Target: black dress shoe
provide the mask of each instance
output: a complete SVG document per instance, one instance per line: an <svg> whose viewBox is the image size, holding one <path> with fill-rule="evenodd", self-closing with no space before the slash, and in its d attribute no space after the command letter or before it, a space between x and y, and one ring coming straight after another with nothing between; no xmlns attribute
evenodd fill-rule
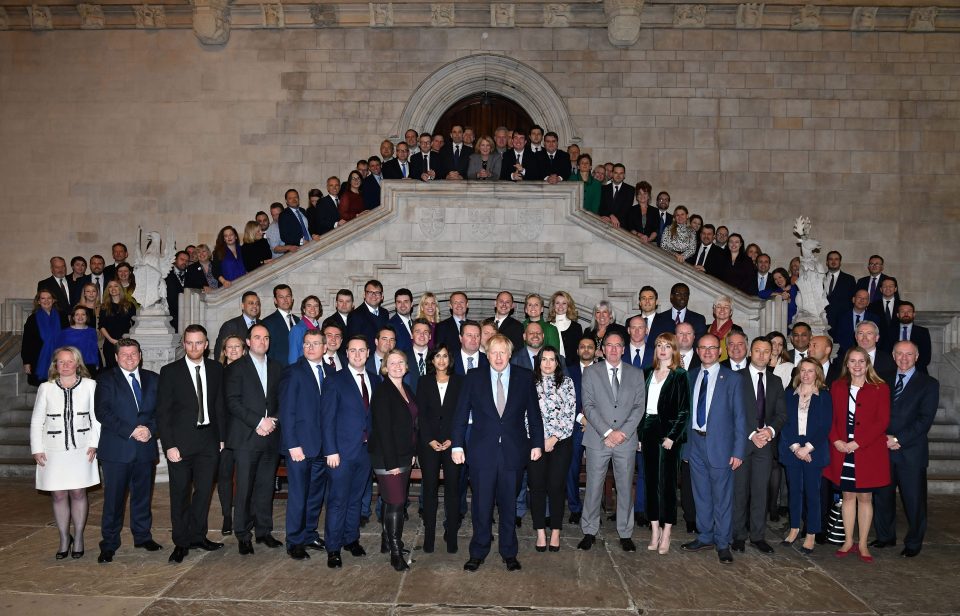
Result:
<svg viewBox="0 0 960 616"><path fill-rule="evenodd" d="M181 563L186 556L187 556L189 552L189 548L177 546L175 547L168 560L170 562Z"/></svg>
<svg viewBox="0 0 960 616"><path fill-rule="evenodd" d="M369 516L361 516L360 521L360 527L365 527L369 522Z"/></svg>
<svg viewBox="0 0 960 616"><path fill-rule="evenodd" d="M251 541L249 539L238 541L238 548L239 554L244 555L250 555L254 554L254 549Z"/></svg>
<svg viewBox="0 0 960 616"><path fill-rule="evenodd" d="M223 543L210 541L206 537L199 542L193 543L189 546L192 548L197 548L202 549L206 551L213 551L221 549L224 545Z"/></svg>
<svg viewBox="0 0 960 616"><path fill-rule="evenodd" d="M734 540L729 548L734 551L742 553L745 551L745 542L742 540Z"/></svg>
<svg viewBox="0 0 960 616"><path fill-rule="evenodd" d="M578 544L577 548L581 550L590 550L593 546L596 540L595 535L589 534L585 534L582 540Z"/></svg>
<svg viewBox="0 0 960 616"><path fill-rule="evenodd" d="M581 516L582 516L581 512L571 512L568 521L571 524L579 524L581 520Z"/></svg>
<svg viewBox="0 0 960 616"><path fill-rule="evenodd" d="M702 542L698 539L687 543L681 544L680 548L684 551L695 552L715 548L714 544L709 544Z"/></svg>
<svg viewBox="0 0 960 616"><path fill-rule="evenodd" d="M469 571L473 572L478 570L481 565L485 561L482 559L475 558L471 558L464 564L463 568L465 571Z"/></svg>
<svg viewBox="0 0 960 616"><path fill-rule="evenodd" d="M224 518L224 519L221 531L223 535L231 535L233 531L232 520L229 518Z"/></svg>
<svg viewBox="0 0 960 616"><path fill-rule="evenodd" d="M644 512L635 512L635 524L639 526L643 526L650 527L650 522Z"/></svg>
<svg viewBox="0 0 960 616"><path fill-rule="evenodd" d="M111 550L102 550L97 558L97 562L101 564L108 563L112 562L115 552Z"/></svg>
<svg viewBox="0 0 960 616"><path fill-rule="evenodd" d="M774 549L764 540L758 541L751 541L750 544L761 552L765 554L770 554L774 553Z"/></svg>
<svg viewBox="0 0 960 616"><path fill-rule="evenodd" d="M521 516L517 516L515 520L515 524L517 528L521 528L522 524L522 518Z"/></svg>
<svg viewBox="0 0 960 616"><path fill-rule="evenodd" d="M921 549L917 549L909 548L905 547L901 552L901 556L907 558L913 558L919 555Z"/></svg>
<svg viewBox="0 0 960 616"><path fill-rule="evenodd" d="M686 525L686 529L688 534L697 534L698 532L697 527L696 529L696 524L692 522L687 522Z"/></svg>
<svg viewBox="0 0 960 616"><path fill-rule="evenodd" d="M348 544L343 547L350 552L352 556L357 557L361 557L366 555L364 548L360 545L359 541L355 541Z"/></svg>
<svg viewBox="0 0 960 616"><path fill-rule="evenodd" d="M327 563L328 568L342 568L342 563L341 554L339 550L332 552L328 553Z"/></svg>
<svg viewBox="0 0 960 616"><path fill-rule="evenodd" d="M896 545L896 541L887 541L876 539L869 543L869 547L878 548L892 547Z"/></svg>
<svg viewBox="0 0 960 616"><path fill-rule="evenodd" d="M634 542L633 542L631 538L620 538L620 544L624 552L636 552L636 546Z"/></svg>
<svg viewBox="0 0 960 616"><path fill-rule="evenodd" d="M324 551L326 548L324 539L319 539L303 544L302 548L319 551Z"/></svg>
<svg viewBox="0 0 960 616"><path fill-rule="evenodd" d="M521 565L518 560L514 557L504 558L505 565L508 571L517 571L521 569Z"/></svg>
<svg viewBox="0 0 960 616"><path fill-rule="evenodd" d="M733 564L733 558L731 553L729 549L722 549L718 551L718 557L721 564Z"/></svg>
<svg viewBox="0 0 960 616"><path fill-rule="evenodd" d="M310 559L310 555L307 552L304 545L295 545L290 548L287 552L290 557L295 560L301 560Z"/></svg>
<svg viewBox="0 0 960 616"><path fill-rule="evenodd" d="M161 550L162 546L151 539L134 545L135 549L136 548L144 549L151 552Z"/></svg>
<svg viewBox="0 0 960 616"><path fill-rule="evenodd" d="M261 537L257 537L255 540L257 544L263 544L270 548L276 548L280 547L284 544L273 537L269 533Z"/></svg>
<svg viewBox="0 0 960 616"><path fill-rule="evenodd" d="M817 545L823 545L827 543L827 536L825 532L820 533L816 533L815 537L815 541Z"/></svg>

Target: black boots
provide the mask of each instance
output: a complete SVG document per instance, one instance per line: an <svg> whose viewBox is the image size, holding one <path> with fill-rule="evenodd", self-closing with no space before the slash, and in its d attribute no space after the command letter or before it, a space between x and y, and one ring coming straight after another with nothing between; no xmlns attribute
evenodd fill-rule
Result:
<svg viewBox="0 0 960 616"><path fill-rule="evenodd" d="M391 564L396 571L403 571L409 569L405 552L403 548L402 536L404 521L404 509L403 505L392 505L384 504L383 525L384 531L390 554Z"/></svg>

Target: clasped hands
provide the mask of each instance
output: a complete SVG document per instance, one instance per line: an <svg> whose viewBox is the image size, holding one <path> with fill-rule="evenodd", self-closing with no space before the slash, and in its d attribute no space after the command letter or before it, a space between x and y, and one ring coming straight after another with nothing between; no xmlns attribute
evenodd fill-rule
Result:
<svg viewBox="0 0 960 616"><path fill-rule="evenodd" d="M452 442L449 438L442 443L436 440L430 440L429 445L435 452L440 452L444 451L448 449L452 446Z"/></svg>
<svg viewBox="0 0 960 616"><path fill-rule="evenodd" d="M148 427L142 425L138 425L135 429L130 436L135 440L139 442L147 442L151 439L152 434Z"/></svg>
<svg viewBox="0 0 960 616"><path fill-rule="evenodd" d="M849 443L839 440L833 442L835 448L842 453L853 453L859 448L859 444L855 441L850 441Z"/></svg>
<svg viewBox="0 0 960 616"><path fill-rule="evenodd" d="M627 436L624 432L617 430L612 430L604 439L604 445L611 448L618 446L627 440Z"/></svg>
<svg viewBox="0 0 960 616"><path fill-rule="evenodd" d="M277 423L277 419L273 417L264 417L257 426L256 431L257 434L264 437L269 435L276 429Z"/></svg>
<svg viewBox="0 0 960 616"><path fill-rule="evenodd" d="M772 431L768 426L755 432L751 438L751 440L757 448L762 448L773 439L773 435Z"/></svg>
<svg viewBox="0 0 960 616"><path fill-rule="evenodd" d="M897 438L891 435L887 435L886 440L886 445L889 449L894 451L899 450L901 446Z"/></svg>

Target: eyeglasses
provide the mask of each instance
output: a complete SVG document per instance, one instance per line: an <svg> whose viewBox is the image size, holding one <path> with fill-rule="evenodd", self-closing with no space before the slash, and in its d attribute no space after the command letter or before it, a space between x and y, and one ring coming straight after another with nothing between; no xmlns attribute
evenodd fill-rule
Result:
<svg viewBox="0 0 960 616"><path fill-rule="evenodd" d="M717 351L721 348L718 346L697 346L698 350L711 351Z"/></svg>

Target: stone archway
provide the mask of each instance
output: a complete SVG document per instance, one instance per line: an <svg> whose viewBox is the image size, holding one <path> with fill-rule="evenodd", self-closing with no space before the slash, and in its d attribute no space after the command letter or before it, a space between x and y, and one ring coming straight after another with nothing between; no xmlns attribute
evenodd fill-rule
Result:
<svg viewBox="0 0 960 616"><path fill-rule="evenodd" d="M394 130L395 139L400 137L409 127L421 131L433 127L450 106L469 95L484 91L511 99L523 107L535 123L558 133L560 144L580 143L580 137L571 119L564 102L551 83L532 68L510 57L493 54L477 54L458 59L441 67L425 79L412 94Z"/></svg>

